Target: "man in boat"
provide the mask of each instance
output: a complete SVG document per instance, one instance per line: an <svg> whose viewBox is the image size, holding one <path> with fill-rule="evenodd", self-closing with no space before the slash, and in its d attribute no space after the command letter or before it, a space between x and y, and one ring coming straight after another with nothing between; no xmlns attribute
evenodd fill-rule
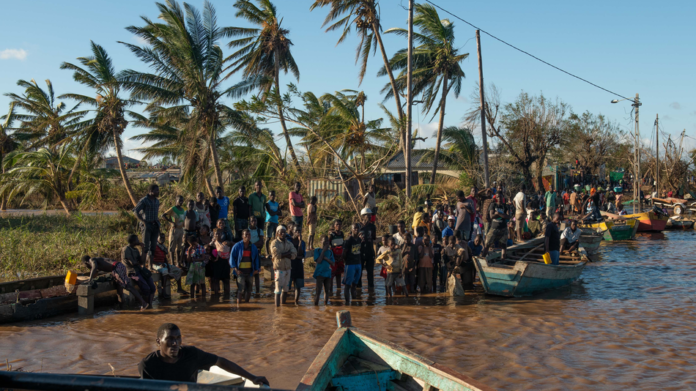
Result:
<svg viewBox="0 0 696 391"><path fill-rule="evenodd" d="M579 246L579 242L582 230L578 229L576 220L572 220L569 227L566 227L561 235L560 242L560 252L572 252L577 250Z"/></svg>
<svg viewBox="0 0 696 391"><path fill-rule="evenodd" d="M111 273L117 292L120 306L124 304L123 289L128 290L138 301L141 307L141 311L146 309L149 305L142 297L138 291L134 287L130 279L127 274L126 266L121 262L106 258L96 257L93 258L88 255L84 255L82 258L82 263L91 270L89 276L89 280L85 281L84 284L90 284L99 271Z"/></svg>
<svg viewBox="0 0 696 391"><path fill-rule="evenodd" d="M128 245L122 248L121 255L121 263L124 264L127 270L127 276L131 279L136 282L145 300L151 307L156 290L152 277L152 273L145 267L144 257L137 249L138 245L144 248L145 244L139 241L137 235L133 234L127 237Z"/></svg>
<svg viewBox="0 0 696 391"><path fill-rule="evenodd" d="M502 248L501 259L504 259L508 236L507 221L509 220L509 216L505 212L504 206L500 201L500 195L496 194L494 197L494 201L489 207L488 213L491 220L491 226L486 236L486 241L482 255L484 257L488 254L489 250L497 245Z"/></svg>
<svg viewBox="0 0 696 391"><path fill-rule="evenodd" d="M172 323L165 323L160 326L157 332L156 342L158 350L143 358L138 365L138 370L142 379L148 379L196 383L199 370L208 370L214 365L228 372L245 378L256 384L270 385L268 381L264 376L255 376L235 363L224 358L204 351L193 346L182 346L182 335L178 326Z"/></svg>
<svg viewBox="0 0 696 391"><path fill-rule="evenodd" d="M545 233L545 252L550 254L551 259L553 265L559 265L560 253L560 232L557 224L559 223L560 219L560 213L554 213L552 220L548 222L546 226Z"/></svg>

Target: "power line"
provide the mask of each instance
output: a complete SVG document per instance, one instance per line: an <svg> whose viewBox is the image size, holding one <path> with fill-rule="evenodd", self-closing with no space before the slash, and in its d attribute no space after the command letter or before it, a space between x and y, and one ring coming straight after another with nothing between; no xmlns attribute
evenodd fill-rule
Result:
<svg viewBox="0 0 696 391"><path fill-rule="evenodd" d="M633 99L629 98L617 93L602 87L583 78L564 70L525 51L495 36L465 20L449 11L436 4L429 0L425 0L425 1L476 29L484 33L498 41L537 60L549 66L570 76L580 80L604 91L622 98L624 99L633 101Z"/></svg>

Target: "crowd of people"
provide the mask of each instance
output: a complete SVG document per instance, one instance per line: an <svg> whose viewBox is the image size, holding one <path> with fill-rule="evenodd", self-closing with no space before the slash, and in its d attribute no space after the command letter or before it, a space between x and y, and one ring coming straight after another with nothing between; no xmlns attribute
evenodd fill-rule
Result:
<svg viewBox="0 0 696 391"><path fill-rule="evenodd" d="M622 196L595 184L529 194L523 184L511 200L504 195L511 194L502 183L482 190L473 187L468 194L457 190L455 204L441 203L434 206L429 197L414 213L412 221L399 221L388 233L377 235L378 207L374 184L363 194L359 222L346 225L339 219L333 221L327 234L315 239L318 219L317 198L312 196L306 203L299 181L288 194L287 203L277 201L275 191L264 194L262 181L256 181L254 191L248 197L244 186L240 188L232 202L220 186L215 189L216 196L207 200L202 192L192 201L177 196L175 204L162 213L158 185L151 185L147 195L139 201L133 212L142 225L142 242L136 234L129 236L118 261L84 255L83 263L92 270L91 278L99 271L112 273L120 295L126 290L132 293L144 309L150 307L157 292L160 299L168 299L174 281L179 294L205 297L209 288L211 295L231 296L230 281L237 281L237 303L249 302L253 291L260 292L260 274L262 262L271 273L274 283L275 305L285 304L291 291L297 304L305 281L304 259L312 256L316 264L313 277L316 281L314 303L318 304L323 293L326 304L335 290L343 289L344 300L349 303L358 296L365 273L368 289L375 288L375 265L379 264L387 295L443 292L460 283L463 290L473 290L476 273L472 257L486 255L493 249L500 249L504 260L507 246L542 235L546 237L545 248L557 265L560 252L577 250L580 234L577 221L567 218L573 215L580 223L601 219L600 209L624 215ZM159 273L161 282L157 288L153 282L153 273ZM279 223L286 210L290 218L287 224ZM162 226L163 221L169 225L168 239ZM560 233L560 222L566 222L567 229Z"/></svg>

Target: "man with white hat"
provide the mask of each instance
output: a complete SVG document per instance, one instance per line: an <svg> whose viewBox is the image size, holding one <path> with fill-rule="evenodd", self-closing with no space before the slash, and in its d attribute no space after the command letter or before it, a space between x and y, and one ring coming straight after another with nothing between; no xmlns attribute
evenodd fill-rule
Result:
<svg viewBox="0 0 696 391"><path fill-rule="evenodd" d="M274 272L275 290L275 302L276 306L280 306L281 298L284 305L287 296L290 278L291 265L291 260L296 258L297 254L297 250L293 244L286 240L286 227L283 225L277 225L275 238L271 242L270 246Z"/></svg>
<svg viewBox="0 0 696 391"><path fill-rule="evenodd" d="M361 210L361 217L363 225L360 232L362 238L361 249L361 276L363 271L366 269L367 273L368 289L374 289L374 277L375 253L374 244L377 239L376 232L376 227L372 220L373 214L371 208L365 208ZM360 279L357 284L358 288L362 287L362 279Z"/></svg>
<svg viewBox="0 0 696 391"><path fill-rule="evenodd" d="M454 228L456 220L455 216L451 215L450 215L447 220L447 224L449 225L442 230L442 234L441 236L443 239L449 236L454 236Z"/></svg>

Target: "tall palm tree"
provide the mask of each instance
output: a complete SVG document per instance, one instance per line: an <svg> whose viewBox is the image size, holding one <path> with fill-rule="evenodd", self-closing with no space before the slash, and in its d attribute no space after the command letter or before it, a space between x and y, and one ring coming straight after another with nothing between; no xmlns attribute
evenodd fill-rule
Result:
<svg viewBox="0 0 696 391"><path fill-rule="evenodd" d="M220 123L220 112L225 106L221 102L221 98L231 92L232 88L223 89L224 75L224 55L217 41L228 35L218 27L215 9L207 0L204 5L202 14L195 8L186 3L182 7L174 0L167 0L166 4L156 3L160 12L159 19L164 23L156 23L146 17L142 17L145 25L141 27L131 26L126 29L147 43L143 47L123 42L140 60L152 67L155 73L147 73L130 70L123 71L121 79L122 85L131 90L133 99L150 101L147 109L158 108L160 116L165 117L169 114L178 118L182 110L187 112L189 119L185 124L190 127L189 132L194 133L205 142L211 156L218 185L222 186L223 183L216 143L224 128Z"/></svg>
<svg viewBox="0 0 696 391"><path fill-rule="evenodd" d="M64 143L55 149L41 148L35 151L14 151L8 154L3 161L3 168L7 170L1 177L0 195L10 200L18 194L24 194L24 199L38 193L44 197L46 207L49 201L57 197L68 216L70 211L66 197L67 188L66 184L69 173L69 168L74 163L70 155L70 144Z"/></svg>
<svg viewBox="0 0 696 391"><path fill-rule="evenodd" d="M279 77L281 69L285 73L291 72L299 81L299 70L291 53L290 48L293 44L288 37L290 31L281 27L282 19L278 19L276 6L269 0L256 0L258 6L251 0L237 0L233 6L238 10L234 16L245 19L259 28L246 28L230 27L223 30L228 36L242 37L229 42L229 48L240 48L227 59L232 61L231 73L243 70L243 76L246 80L239 84L236 95L246 92L250 86L260 88L266 95L274 86L276 95L280 97ZM289 152L298 172L302 173L286 124L283 112L283 100L278 99L277 108L280 122Z"/></svg>
<svg viewBox="0 0 696 391"><path fill-rule="evenodd" d="M413 21L414 27L420 29L419 33L414 32L413 38L419 44L413 51L413 95L423 94L423 110L427 114L434 108L433 117L439 112L439 120L437 138L431 181L435 180L441 146L447 96L453 86L455 98L460 95L462 80L465 75L459 63L468 57L468 53L460 54L454 46L454 25L447 19L440 19L436 9L432 6L427 4L416 4L415 15ZM407 78L406 72L408 57L407 49L402 49L396 53L389 63L390 70L383 66L378 75L388 74L392 70L402 70L397 80L397 86L401 89L406 88ZM408 30L401 28L392 28L384 32L408 37ZM382 92L386 93L386 98L394 94L389 84L383 88Z"/></svg>
<svg viewBox="0 0 696 391"><path fill-rule="evenodd" d="M14 104L10 102L8 114L4 115L0 119L4 120L0 125L0 165L6 155L16 149L20 145L9 132L12 128L13 123L15 119ZM0 201L0 211L6 211L6 198L3 196ZM4 175L5 170L3 165L2 172Z"/></svg>
<svg viewBox="0 0 696 391"><path fill-rule="evenodd" d="M21 122L15 134L18 140L27 143L27 149L33 149L44 146L54 150L60 145L69 141L73 133L86 125L82 120L87 112L83 111L77 111L79 104L68 110L64 102L57 102L51 81L46 79L47 89L41 89L33 78L30 82L19 80L16 84L25 89L23 95L11 93L4 94L12 99L16 108L22 109L25 113L16 113L15 118Z"/></svg>
<svg viewBox="0 0 696 391"><path fill-rule="evenodd" d="M68 184L71 184L73 175L80 163L82 156L86 153L90 154L103 153L111 147L115 149L122 180L133 206L138 205L126 172L121 150L123 143L121 137L129 122L125 118L126 108L136 102L120 97L121 85L111 59L105 49L91 41L92 56L76 58L83 67L66 62L62 63L60 68L74 71L73 76L75 81L95 90L95 97L78 94L65 94L58 97L73 99L79 102L96 108L96 116L85 129L78 141L78 147L77 158L68 178Z"/></svg>
<svg viewBox="0 0 696 391"><path fill-rule="evenodd" d="M378 0L316 0L311 6L310 10L320 7L329 6L330 10L322 26L323 27L333 22L326 30L326 32L340 29L344 30L336 44L340 44L350 32L354 24L360 41L356 51L356 64L360 59L361 65L359 76L359 85L363 81L370 52L374 52L378 45L392 87L392 96L394 97L400 122L404 115L399 93L402 89L398 89L393 74L388 66L389 62L381 36L380 14Z"/></svg>

